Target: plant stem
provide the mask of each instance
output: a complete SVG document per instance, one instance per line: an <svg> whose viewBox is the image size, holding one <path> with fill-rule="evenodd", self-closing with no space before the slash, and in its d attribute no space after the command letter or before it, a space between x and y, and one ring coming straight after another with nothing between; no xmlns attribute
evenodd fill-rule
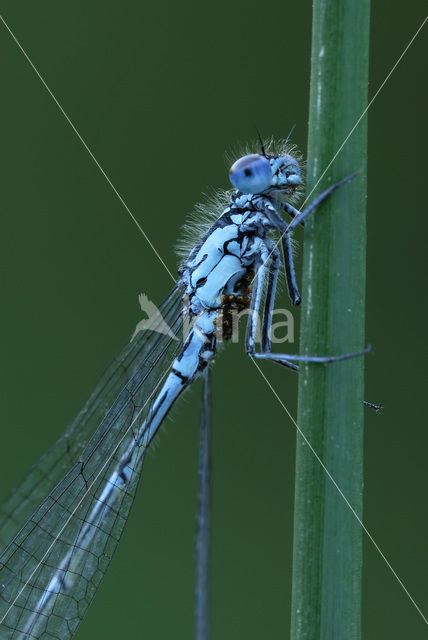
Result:
<svg viewBox="0 0 428 640"><path fill-rule="evenodd" d="M367 118L363 118L316 189L315 194L360 168L361 174L340 189L307 220L305 229L302 320L300 353L315 355L336 355L364 349L366 153ZM362 531L357 519L300 434L297 439L291 639L296 640L358 640L361 636L361 599ZM314 0L307 181L309 194L367 106L369 29L369 0ZM364 357L329 364L302 364L299 379L298 425L358 515L362 515L363 460L363 383Z"/></svg>
<svg viewBox="0 0 428 640"><path fill-rule="evenodd" d="M195 640L209 640L209 591L210 545L211 497L211 374L209 366L205 370L203 377L200 430L198 477L198 499L196 545L196 570L195 593Z"/></svg>

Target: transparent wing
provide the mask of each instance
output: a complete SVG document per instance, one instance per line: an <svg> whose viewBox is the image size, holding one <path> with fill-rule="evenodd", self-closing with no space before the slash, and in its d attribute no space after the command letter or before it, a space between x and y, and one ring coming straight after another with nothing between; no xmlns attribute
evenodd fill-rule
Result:
<svg viewBox="0 0 428 640"><path fill-rule="evenodd" d="M87 402L67 431L42 458L2 507L1 539L15 535L0 555L0 626L2 639L57 638L64 640L72 637L99 585L119 540L130 510L141 471L145 449L140 430L173 360L182 346L182 292L176 287L159 309L160 317L172 331L167 334L151 331L141 331L121 352L107 369ZM155 318L151 328L157 327Z"/></svg>

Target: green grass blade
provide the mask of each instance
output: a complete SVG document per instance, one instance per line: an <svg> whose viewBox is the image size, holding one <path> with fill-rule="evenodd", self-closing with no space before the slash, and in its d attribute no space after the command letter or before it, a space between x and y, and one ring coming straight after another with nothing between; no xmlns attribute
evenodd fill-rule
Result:
<svg viewBox="0 0 428 640"><path fill-rule="evenodd" d="M365 277L366 118L363 118L312 195L360 168L362 174L338 191L307 220L305 229L302 321L300 353L315 355L334 355L361 350L364 346ZM360 525L302 437L298 434L297 443L291 639L296 640L356 640L361 637L361 593L362 533ZM369 28L369 0L314 0L307 182L309 194L367 106ZM364 357L326 365L302 364L299 382L298 424L357 513L362 514L363 456L363 383Z"/></svg>

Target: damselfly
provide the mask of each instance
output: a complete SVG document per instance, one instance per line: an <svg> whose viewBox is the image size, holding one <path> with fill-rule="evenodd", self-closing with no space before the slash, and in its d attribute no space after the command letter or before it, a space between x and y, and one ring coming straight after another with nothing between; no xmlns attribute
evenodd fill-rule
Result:
<svg viewBox="0 0 428 640"><path fill-rule="evenodd" d="M301 213L292 204L302 183L300 159L289 145L282 143L242 157L233 164L229 175L235 190L219 197L209 222L199 229L199 236L180 265L178 282L158 310L158 322L137 332L108 368L81 411L62 437L39 461L1 508L1 542L9 541L0 558L0 626L2 639L47 638L71 638L82 620L110 562L129 514L146 452L168 412L177 399L212 362L220 341L231 336L235 316L247 309L249 313L246 336L246 351L251 357L268 359L297 370L296 361L330 362L360 354L306 357L272 353L270 337L274 304L281 258L277 245L281 245L289 294L293 305L300 303L291 246L291 232L324 199L352 176L329 188ZM261 319L261 351L256 350L257 320ZM281 214L291 216L291 222L286 223Z"/></svg>

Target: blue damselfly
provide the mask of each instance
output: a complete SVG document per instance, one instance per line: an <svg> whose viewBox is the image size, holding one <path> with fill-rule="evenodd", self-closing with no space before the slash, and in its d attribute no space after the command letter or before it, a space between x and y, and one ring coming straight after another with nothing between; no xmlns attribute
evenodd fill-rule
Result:
<svg viewBox="0 0 428 640"><path fill-rule="evenodd" d="M82 620L110 562L129 514L147 450L174 402L213 361L219 342L231 337L235 315L249 310L245 347L249 356L267 359L296 370L295 361L331 362L361 354L309 357L271 352L271 325L281 258L277 245L281 245L288 289L292 304L300 304L291 246L291 231L323 200L352 176L329 188L301 213L291 204L302 183L299 160L292 148L281 142L240 158L232 165L230 177L235 190L219 196L206 224L198 227L198 235L180 265L178 281L159 309L151 327L134 332L132 338L107 369L83 408L61 438L39 461L1 508L1 543L7 543L0 558L0 623L2 639L47 638L71 638ZM257 319L261 319L261 349L256 351ZM289 215L291 222L285 222L281 214Z"/></svg>

